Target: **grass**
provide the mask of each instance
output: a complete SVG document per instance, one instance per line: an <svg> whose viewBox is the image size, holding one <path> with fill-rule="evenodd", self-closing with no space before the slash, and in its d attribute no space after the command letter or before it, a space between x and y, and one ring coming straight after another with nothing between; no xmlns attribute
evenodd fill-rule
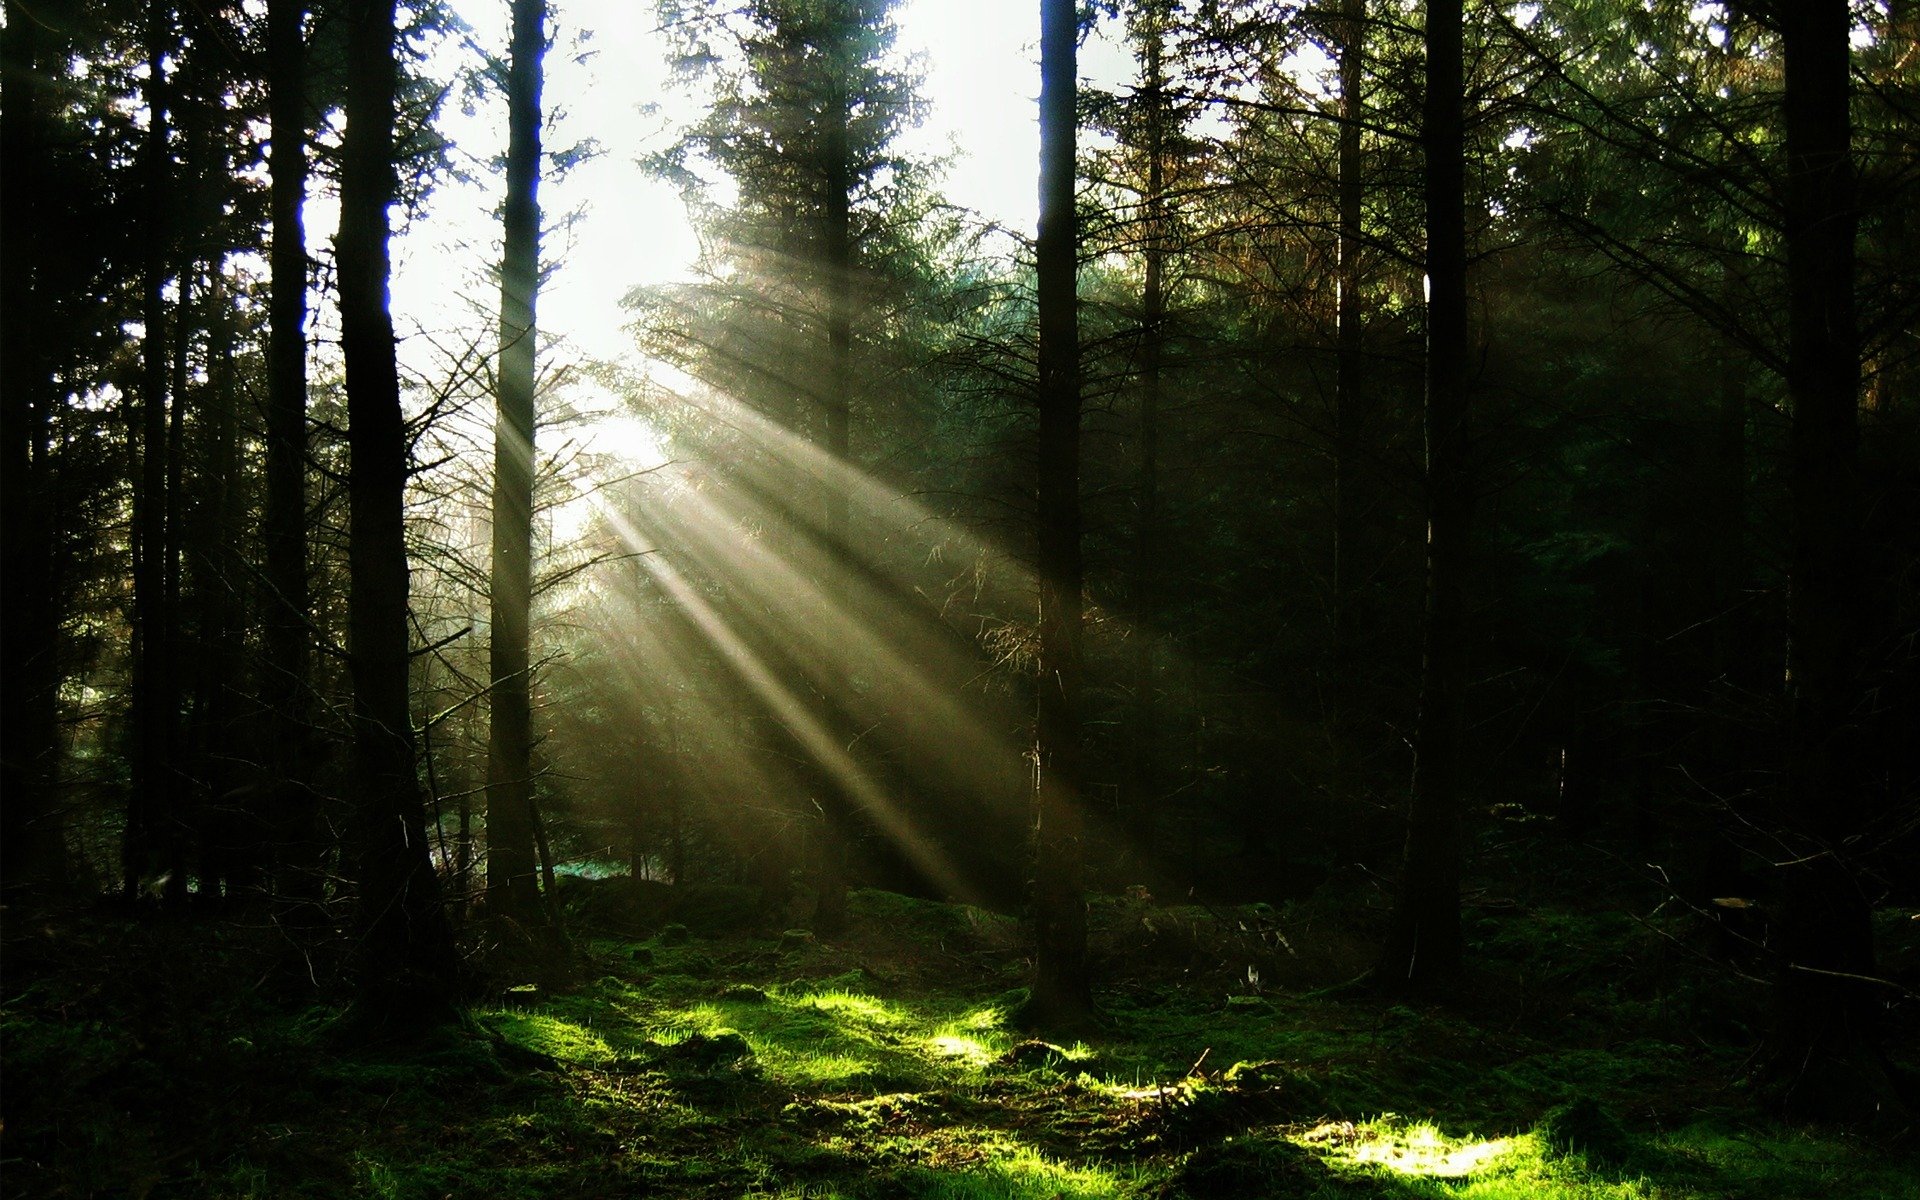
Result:
<svg viewBox="0 0 1920 1200"><path fill-rule="evenodd" d="M1661 982L1646 975L1653 935L1605 916L1588 929L1573 912L1503 916L1479 948L1497 974L1442 1007L1318 996L1307 979L1257 991L1242 960L1260 948L1236 939L1212 943L1213 968L1200 970L1209 929L1246 923L1186 909L1151 932L1168 965L1157 976L1137 966L1101 997L1108 1025L1089 1042L1049 1047L1008 1024L1021 999L1019 945L1003 917L876 893L859 893L849 935L827 942L733 934L585 940L586 983L560 996L517 990L407 1053L339 1054L325 1039L329 1012L232 985L258 976L259 947L233 931L89 918L11 944L0 1027L8 1069L0 1172L10 1196L84 1195L355 1198L540 1197L1152 1198L1265 1196L1296 1200L1731 1200L1801 1196L1920 1200L1911 1154L1759 1121L1736 1086L1742 1045L1673 1040L1658 1013ZM1304 945L1306 917L1265 910L1248 915ZM1102 936L1116 946L1143 913L1115 903ZM1501 964L1525 961L1529 927L1547 948L1521 982ZM1608 1024L1600 1008L1625 995L1633 1022ZM1286 976L1278 957L1255 964L1268 980ZM1165 929L1180 923L1182 943L1168 951Z"/></svg>

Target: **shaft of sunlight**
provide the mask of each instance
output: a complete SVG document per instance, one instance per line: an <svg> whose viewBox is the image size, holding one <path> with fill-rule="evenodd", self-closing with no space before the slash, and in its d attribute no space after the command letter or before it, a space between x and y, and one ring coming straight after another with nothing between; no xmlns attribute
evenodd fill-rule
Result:
<svg viewBox="0 0 1920 1200"><path fill-rule="evenodd" d="M694 623L730 669L793 735L808 755L850 799L878 823L883 833L930 879L952 894L964 894L965 883L947 860L837 742L805 703L768 667L711 602L699 592L663 554L653 552L639 560L650 577ZM630 545L638 548L648 544L641 531L624 517L613 518Z"/></svg>

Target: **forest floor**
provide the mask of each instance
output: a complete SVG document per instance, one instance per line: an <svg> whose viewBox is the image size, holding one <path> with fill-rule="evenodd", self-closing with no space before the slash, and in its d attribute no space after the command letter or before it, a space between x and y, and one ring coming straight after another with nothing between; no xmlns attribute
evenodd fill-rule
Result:
<svg viewBox="0 0 1920 1200"><path fill-rule="evenodd" d="M1578 913L1519 894L1476 893L1469 908L1475 972L1443 1001L1410 1005L1325 989L1364 967L1382 905L1365 887L1280 907L1163 907L1141 899L1097 899L1092 912L1103 1024L1098 1035L1065 1046L1029 1040L1011 1026L1026 965L1016 922L978 909L858 891L843 936L738 929L738 895L712 888L660 925L618 879L568 888L581 983L551 994L523 984L472 1010L471 1021L407 1050L340 1052L328 1035L336 1009L277 997L263 937L204 920L138 921L105 913L8 922L4 987L4 1126L0 1180L10 1200L28 1196L501 1198L564 1197L1259 1198L1361 1200L1920 1198L1920 1158L1908 1147L1767 1123L1742 1081L1764 995L1703 957L1686 915L1605 902ZM1900 912L1883 914L1890 969L1911 980L1920 966L1920 922ZM1912 1062L1911 1013L1898 1052Z"/></svg>

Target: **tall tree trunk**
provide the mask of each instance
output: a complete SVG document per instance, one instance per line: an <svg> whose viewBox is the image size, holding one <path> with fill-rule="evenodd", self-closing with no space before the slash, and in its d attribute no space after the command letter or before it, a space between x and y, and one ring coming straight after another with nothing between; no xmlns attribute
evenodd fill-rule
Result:
<svg viewBox="0 0 1920 1200"><path fill-rule="evenodd" d="M1138 467L1132 572L1135 625L1131 639L1132 736L1128 738L1127 794L1123 808L1127 827L1129 859L1145 866L1149 862L1159 804L1159 724L1156 670L1160 590L1159 438L1166 336L1166 267L1170 252L1166 176L1170 114L1164 59L1166 33L1164 8L1154 4L1144 15L1141 101L1149 106L1147 114L1141 346L1139 362Z"/></svg>
<svg viewBox="0 0 1920 1200"><path fill-rule="evenodd" d="M1772 1060L1784 1077L1787 1107L1794 1116L1870 1119L1892 1096L1879 1044L1874 962L1868 884L1852 870L1853 843L1872 821L1872 794L1856 767L1864 708L1862 625L1864 621L1858 410L1860 367L1854 303L1856 213L1850 145L1850 15L1847 0L1805 0L1776 7L1784 51L1788 281L1791 511L1786 775L1780 799L1784 855L1778 949L1781 963Z"/></svg>
<svg viewBox="0 0 1920 1200"><path fill-rule="evenodd" d="M1334 560L1332 596L1332 678L1328 693L1332 709L1330 726L1334 786L1341 800L1350 797L1354 788L1354 728L1357 705L1357 601L1362 575L1361 531L1360 434L1366 423L1362 409L1363 331L1359 260L1362 242L1363 194L1360 160L1367 0L1342 0L1339 73L1341 91L1338 148L1338 237L1336 382L1334 421Z"/></svg>
<svg viewBox="0 0 1920 1200"><path fill-rule="evenodd" d="M388 209L395 196L394 122L397 84L395 0L357 0L349 10L346 107L337 256L349 423L349 652L354 695L352 711L354 786L349 845L359 894L357 1024L370 1030L403 1029L450 1016L455 967L451 931L428 850L409 708L408 568L403 528L407 454L389 299Z"/></svg>
<svg viewBox="0 0 1920 1200"><path fill-rule="evenodd" d="M267 61L272 138L269 155L272 224L266 432L266 491L263 536L265 555L264 636L266 656L264 696L269 712L265 738L266 820L275 833L273 890L277 917L290 928L311 929L321 925L326 845L320 827L318 801L308 779L309 716L310 587L307 565L307 356L306 337L308 266L304 221L307 163L305 0L269 0Z"/></svg>
<svg viewBox="0 0 1920 1200"><path fill-rule="evenodd" d="M59 750L57 699L60 677L50 427L55 385L39 325L43 285L36 239L10 235L0 240L0 370L5 387L0 406L0 574L6 583L5 619L0 621L0 678L4 680L0 727L0 881L9 896L63 891L70 880L63 819L56 791ZM0 43L0 207L15 230L36 229L37 181L47 148L40 76L50 58L39 23L9 0Z"/></svg>
<svg viewBox="0 0 1920 1200"><path fill-rule="evenodd" d="M536 423L535 404L539 233L540 123L546 8L543 0L514 0L511 54L507 83L509 131L500 305L491 580L491 692L487 816L487 889L489 910L530 928L545 925L537 878L531 759L530 611L532 592L532 524Z"/></svg>
<svg viewBox="0 0 1920 1200"><path fill-rule="evenodd" d="M163 896L170 905L185 903L190 864L199 890L204 892L210 884L198 854L203 834L203 809L200 782L194 769L192 736L197 730L195 686L204 678L204 664L192 639L185 637L182 597L184 537L184 481L186 413L190 406L189 361L194 333L198 264L185 248L172 272L176 289L172 318L165 451L164 557L161 569L162 609L168 620L173 701L169 775L172 781L167 821L165 886ZM186 116L181 161L174 187L176 228L185 234L196 214L192 202L198 189L193 174L203 150L199 107L184 89L175 92L176 104Z"/></svg>
<svg viewBox="0 0 1920 1200"><path fill-rule="evenodd" d="M1751 765L1750 743L1742 722L1727 702L1716 703L1716 695L1751 686L1750 640L1742 597L1751 573L1746 547L1746 488L1747 358L1730 340L1723 341L1714 366L1720 383L1707 438L1704 471L1712 520L1702 536L1711 540L1703 547L1708 577L1703 617L1708 623L1708 679L1699 703L1708 723L1700 778L1707 788L1706 812L1690 824L1695 864L1682 883L1696 903L1740 893L1740 864L1735 832L1758 814L1738 810L1740 777Z"/></svg>
<svg viewBox="0 0 1920 1200"><path fill-rule="evenodd" d="M1081 404L1078 373L1076 167L1077 8L1073 0L1041 0L1040 209L1036 258L1039 320L1038 544L1039 672L1036 728L1037 788L1037 856L1035 886L1036 967L1029 1016L1040 1027L1070 1030L1090 1020L1092 1004L1086 957L1086 908L1083 890L1083 752L1080 716L1083 575L1079 483Z"/></svg>
<svg viewBox="0 0 1920 1200"><path fill-rule="evenodd" d="M196 528L196 587L202 620L202 687L196 715L199 769L206 795L201 847L201 890L230 900L259 895L260 882L255 872L263 849L250 812L243 807L233 768L242 754L235 735L237 725L236 700L246 689L240 645L241 623L237 602L242 567L237 550L245 510L238 484L238 408L240 400L233 364L235 349L234 318L226 285L224 255L217 255L209 265L207 372L205 411L209 437L205 491L208 512Z"/></svg>
<svg viewBox="0 0 1920 1200"><path fill-rule="evenodd" d="M1461 787L1464 702L1467 679L1465 588L1473 499L1469 468L1468 345L1464 174L1463 0L1428 0L1426 27L1426 90L1422 131L1428 282L1425 405L1428 510L1427 587L1420 706L1414 741L1416 758L1408 832L1394 918L1376 975L1387 986L1408 986L1446 976L1458 966L1461 954L1460 884L1463 847Z"/></svg>
<svg viewBox="0 0 1920 1200"><path fill-rule="evenodd" d="M831 69L836 75L830 100L825 146L823 249L821 267L827 298L828 369L824 399L824 449L834 464L849 464L851 451L853 278L852 205L853 173L849 135L850 101L843 82L850 65L853 28L836 28ZM844 926L849 852L855 814L838 785L826 771L815 771L825 815L818 851L816 930L831 934ZM834 574L849 568L849 504L845 480L829 474L824 480L823 530L827 543L827 570ZM822 721L828 729L831 707L822 700ZM840 583L830 576L824 583L830 591Z"/></svg>
<svg viewBox="0 0 1920 1200"><path fill-rule="evenodd" d="M169 893L184 888L175 767L178 685L173 653L175 621L167 603L168 428L167 421L169 370L166 296L172 163L169 147L170 90L166 64L175 44L170 10L157 0L148 5L146 24L150 71L144 89L148 123L142 147L145 209L142 280L142 367L140 387L140 478L133 494L135 659L131 702L135 740L127 821L122 849L123 889L128 898L136 896L145 878L154 871L169 876Z"/></svg>

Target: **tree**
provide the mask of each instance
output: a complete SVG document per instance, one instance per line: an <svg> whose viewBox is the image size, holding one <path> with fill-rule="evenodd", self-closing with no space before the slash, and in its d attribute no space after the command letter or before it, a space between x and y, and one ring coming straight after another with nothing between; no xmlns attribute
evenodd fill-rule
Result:
<svg viewBox="0 0 1920 1200"><path fill-rule="evenodd" d="M668 21L687 30L688 58L707 64L724 61L713 108L657 166L691 188L698 186L688 159L701 154L734 179L740 195L730 211L708 210L700 219L725 247L715 278L672 297L674 317L654 324L660 350L726 394L743 399L824 451L832 463L852 466L855 410L874 390L862 351L890 336L876 321L912 253L913 219L924 214L915 165L898 157L892 143L919 107L911 79L892 63L894 0L759 0L731 13L663 4ZM849 861L864 813L844 780L802 748L778 752L801 764L802 786L821 815L815 853L816 929L831 933L843 924ZM848 473L829 469L798 485L785 514L807 549L813 586L833 591L853 567ZM811 716L843 741L858 740L840 704L810 684ZM794 731L772 720L770 743L790 742Z"/></svg>
<svg viewBox="0 0 1920 1200"><path fill-rule="evenodd" d="M1078 20L1074 0L1041 0L1040 213L1036 258L1039 324L1039 398L1037 552L1039 672L1035 743L1037 772L1034 916L1037 958L1028 1016L1042 1028L1071 1030L1091 1018L1092 1000L1086 960L1086 906L1084 894L1083 734L1080 725L1083 588L1079 483L1081 404L1078 376L1077 218L1075 206L1075 166Z"/></svg>
<svg viewBox="0 0 1920 1200"><path fill-rule="evenodd" d="M348 849L358 888L359 978L354 1020L369 1030L431 1023L450 1013L456 965L450 927L428 851L409 703L408 563L404 533L404 496L408 464L389 296L388 210L395 197L396 0L355 0L348 10L346 125L343 137L338 262L342 346L346 373L350 455L349 644L353 690L353 797Z"/></svg>
<svg viewBox="0 0 1920 1200"><path fill-rule="evenodd" d="M1872 823L1873 798L1858 770L1864 691L1862 530L1858 421L1860 369L1854 298L1856 211L1850 134L1850 6L1843 0L1776 5L1785 73L1785 235L1788 277L1788 354L1786 380L1792 405L1789 465L1791 508L1786 771L1779 824L1786 835L1779 930L1782 939L1773 1054L1787 1084L1787 1108L1797 1116L1871 1119L1893 1100L1880 1048L1870 900L1855 875L1849 848Z"/></svg>
<svg viewBox="0 0 1920 1200"><path fill-rule="evenodd" d="M1425 33L1426 83L1422 130L1427 278L1425 400L1427 506L1426 598L1419 714L1414 737L1415 769L1407 838L1393 924L1376 973L1384 984L1399 987L1443 977L1457 966L1461 955L1460 882L1462 855L1462 741L1467 674L1466 583L1474 488L1468 473L1470 356L1466 276L1463 8L1461 0L1429 0Z"/></svg>
<svg viewBox="0 0 1920 1200"><path fill-rule="evenodd" d="M541 112L546 6L541 0L514 0L507 86L509 135L500 300L492 538L490 723L487 792L487 899L491 910L530 929L546 924L536 876L536 817L533 800L530 629L536 409L537 302L539 278Z"/></svg>
<svg viewBox="0 0 1920 1200"><path fill-rule="evenodd" d="M1872 67L1899 61L1905 5L1888 5L1860 66L1871 87L1851 86L1853 20L1844 4L1735 5L1704 21L1681 5L1657 7L1612 38L1607 11L1588 13L1590 45L1535 49L1573 90L1552 111L1579 131L1571 147L1624 148L1629 173L1602 159L1573 174L1574 200L1556 202L1553 215L1671 307L1711 327L1720 340L1714 515L1740 516L1751 471L1765 511L1770 489L1784 487L1788 522L1785 579L1756 617L1735 626L1727 599L1750 570L1724 518L1703 532L1713 677L1743 684L1760 663L1779 673L1744 687L1749 712L1720 715L1722 729L1740 720L1754 731L1746 741L1716 737L1706 772L1715 811L1714 840L1740 838L1765 877L1746 878L1721 846L1701 849L1709 898L1731 883L1779 896L1769 951L1777 978L1766 1058L1790 1112L1868 1120L1890 1100L1880 1046L1870 908L1898 872L1903 768L1874 751L1911 727L1911 593L1892 564L1911 557L1911 466L1876 469L1871 452L1912 463L1901 421L1859 423L1863 365L1884 354L1870 405L1900 373L1899 336L1915 314L1911 266L1859 236L1863 229L1897 243L1913 180L1898 151L1859 152L1854 140L1912 126L1894 77L1875 77ZM1789 422L1781 454L1746 456L1747 424L1763 449L1774 409L1766 380L1743 381L1748 359L1771 368L1785 385ZM1755 639L1769 617L1786 625L1785 641ZM1742 792L1719 781L1743 776L1767 781Z"/></svg>
<svg viewBox="0 0 1920 1200"><path fill-rule="evenodd" d="M318 802L308 778L311 755L309 648L312 642L307 519L307 317L308 267L304 211L308 174L308 76L304 0L272 0L268 6L266 68L272 138L269 153L271 219L269 327L265 445L264 584L265 701L268 707L268 827L277 831L276 868L271 884L293 922L306 926L317 922L324 843L318 825Z"/></svg>
<svg viewBox="0 0 1920 1200"><path fill-rule="evenodd" d="M1367 427L1363 381L1365 312L1361 294L1365 185L1362 173L1363 90L1366 68L1367 0L1342 0L1339 23L1338 244L1336 391L1334 406L1334 559L1332 589L1332 730L1336 788L1350 789L1356 703L1357 643L1363 632L1357 614L1367 556L1363 550L1362 435Z"/></svg>
<svg viewBox="0 0 1920 1200"><path fill-rule="evenodd" d="M1179 96L1169 59L1182 8L1169 0L1141 0L1126 11L1127 28L1138 73L1132 96L1111 105L1120 161L1111 181L1136 196L1127 243L1141 259L1136 342L1130 365L1138 405L1132 432L1134 447L1133 512L1127 571L1134 622L1129 639L1128 687L1132 700L1120 805L1128 831L1127 859L1142 871L1148 868L1160 796L1162 730L1158 700L1164 564L1161 468L1162 424L1174 320L1170 315L1179 252L1178 190L1193 187L1195 142L1184 131L1194 112L1192 101Z"/></svg>
<svg viewBox="0 0 1920 1200"><path fill-rule="evenodd" d="M163 878L170 902L186 898L188 842L177 762L180 695L175 655L176 623L172 610L170 521L171 443L168 434L170 363L168 285L170 281L174 166L170 124L173 97L169 78L178 44L174 13L164 0L150 0L146 8L144 35L148 69L142 97L148 116L141 154L145 224L142 232L141 371L139 389L138 481L134 493L134 675L131 700L135 746L128 817L122 855L123 893L133 899L148 876Z"/></svg>
<svg viewBox="0 0 1920 1200"><path fill-rule="evenodd" d="M40 20L8 0L5 30L0 32L0 203L14 232L0 243L0 359L5 394L0 399L0 479L6 518L0 525L0 574L7 582L6 615L0 622L0 677L5 679L5 707L0 712L0 793L5 795L0 874L9 893L63 890L69 878L61 805L57 792L59 753L57 695L60 682L52 446L52 414L57 401L44 317L49 270L37 237L20 237L18 230L41 228L40 193L46 179L52 126L47 86L54 47Z"/></svg>

